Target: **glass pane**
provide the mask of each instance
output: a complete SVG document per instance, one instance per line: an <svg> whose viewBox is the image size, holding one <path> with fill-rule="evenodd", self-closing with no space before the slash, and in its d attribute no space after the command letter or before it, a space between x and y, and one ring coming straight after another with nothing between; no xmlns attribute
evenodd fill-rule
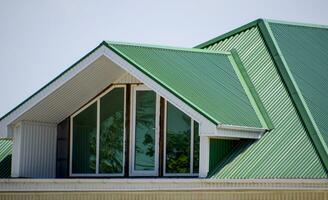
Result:
<svg viewBox="0 0 328 200"><path fill-rule="evenodd" d="M191 118L178 109L168 102L167 103L167 116L166 139L166 173L190 173L190 159L191 123Z"/></svg>
<svg viewBox="0 0 328 200"><path fill-rule="evenodd" d="M193 173L198 173L199 171L199 143L200 139L199 134L199 125L195 120L194 123L194 140L193 147L194 145L193 157L194 155L193 162Z"/></svg>
<svg viewBox="0 0 328 200"><path fill-rule="evenodd" d="M73 118L73 146L72 169L72 173L95 173L96 169L96 147L97 113L97 105L98 104L94 103Z"/></svg>
<svg viewBox="0 0 328 200"><path fill-rule="evenodd" d="M134 169L137 170L144 170L142 171L148 170L153 171L155 167L155 132L156 100L156 96L155 92L151 91L136 91L136 104L135 139L135 158Z"/></svg>
<svg viewBox="0 0 328 200"><path fill-rule="evenodd" d="M99 161L99 173L123 173L123 164L124 132L124 88L115 88L100 99L100 128Z"/></svg>

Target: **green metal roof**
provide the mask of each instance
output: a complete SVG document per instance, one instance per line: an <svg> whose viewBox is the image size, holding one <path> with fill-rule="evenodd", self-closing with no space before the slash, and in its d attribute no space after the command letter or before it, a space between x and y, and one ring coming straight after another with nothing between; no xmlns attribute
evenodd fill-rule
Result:
<svg viewBox="0 0 328 200"><path fill-rule="evenodd" d="M328 166L328 160L327 156L328 152L328 99L327 88L326 86L328 82L328 27L286 23L274 21L268 21L268 25L274 39L276 47L281 53L280 56L289 75L289 77L294 84L297 96L299 97L294 101L300 101L295 104L299 107L301 116L309 121L305 121L310 133L315 135L314 141L318 147L319 153L326 154L325 161Z"/></svg>
<svg viewBox="0 0 328 200"><path fill-rule="evenodd" d="M0 178L6 178L10 177L11 171L11 163L12 145L12 140L8 139L0 139Z"/></svg>
<svg viewBox="0 0 328 200"><path fill-rule="evenodd" d="M199 112L214 123L221 124L252 127L270 129L270 122L264 109L262 104L258 99L256 92L252 89L253 87L246 77L244 77L242 64L238 62L238 57L237 53L233 54L229 52L222 52L189 48L181 48L162 46L134 44L111 42L104 41L93 50L47 84L12 110L0 118L0 121L12 113L18 108L27 102L33 97L74 67L89 55L104 45L112 50L121 56L130 63Z"/></svg>
<svg viewBox="0 0 328 200"><path fill-rule="evenodd" d="M267 21L259 19L255 21L214 39L197 46L199 48L206 48L211 50L226 51L236 49L249 77L255 88L273 124L274 128L260 139L249 144L240 149L236 149L227 160L223 161L211 175L210 178L319 178L328 178L327 171L323 158L324 155L318 151L320 144L313 141L314 135L308 131L308 127L304 124L304 119L300 113L299 105L296 105L293 90L289 87L294 83L287 83L283 69L286 67L279 62L280 54L273 51L273 45L270 39L272 37L268 33Z"/></svg>
<svg viewBox="0 0 328 200"><path fill-rule="evenodd" d="M108 42L108 47L120 55L140 70L170 91L182 100L194 108L210 120L217 124L221 123L231 125L254 127L262 127L259 119L241 83L237 74L240 73L235 61L230 53L205 50L167 47L118 43Z"/></svg>

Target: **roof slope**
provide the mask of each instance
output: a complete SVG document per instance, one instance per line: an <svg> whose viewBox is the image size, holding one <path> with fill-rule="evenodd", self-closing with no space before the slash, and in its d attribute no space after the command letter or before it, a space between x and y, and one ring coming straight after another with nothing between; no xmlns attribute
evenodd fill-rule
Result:
<svg viewBox="0 0 328 200"><path fill-rule="evenodd" d="M108 42L109 47L156 81L200 112L202 113L212 121L217 124L221 123L229 125L233 125L253 127L262 127L258 117L252 106L238 77L235 71L236 65L230 53L217 52L205 50L187 49L177 48L116 43Z"/></svg>
<svg viewBox="0 0 328 200"><path fill-rule="evenodd" d="M298 108L295 105L293 96L286 84L279 69L275 58L280 56L273 54L269 47L267 37L264 37L264 20L257 20L196 47L222 51L230 51L232 48L237 50L249 76L267 112L273 123L274 129L267 133L259 140L244 148L238 150L214 171L211 176L213 178L316 178L328 178L327 171L321 157L317 150L317 144L313 142L312 137L299 114Z"/></svg>
<svg viewBox="0 0 328 200"><path fill-rule="evenodd" d="M327 91L328 75L328 27L286 23L273 21L268 21L268 24L271 30L277 46L281 52L281 57L286 61L285 66L291 73L292 78L299 90L304 102L301 102L310 117L319 139L322 139L326 153L328 153L328 95Z"/></svg>
<svg viewBox="0 0 328 200"><path fill-rule="evenodd" d="M12 145L12 141L9 139L0 139L0 178L5 178L10 177L11 171L11 163Z"/></svg>
<svg viewBox="0 0 328 200"><path fill-rule="evenodd" d="M70 72L80 63L99 48L104 47L109 48L168 90L188 104L215 124L221 124L259 128L262 130L267 129L268 119L262 108L261 102L257 101L255 93L249 88L249 84L242 74L241 68L235 60L238 56L228 52L221 52L188 48L179 48L133 44L124 44L104 41L93 50L54 79L12 110L0 119L0 124L5 121L6 117L11 117L14 112L32 101L34 97L50 87L66 74Z"/></svg>

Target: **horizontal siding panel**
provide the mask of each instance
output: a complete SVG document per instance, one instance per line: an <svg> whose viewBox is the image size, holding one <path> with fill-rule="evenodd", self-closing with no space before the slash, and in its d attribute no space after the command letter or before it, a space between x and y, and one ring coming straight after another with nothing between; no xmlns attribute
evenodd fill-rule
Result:
<svg viewBox="0 0 328 200"><path fill-rule="evenodd" d="M32 192L10 193L0 193L0 200L29 200L33 199L44 200L91 200L89 199L98 200L165 200L215 200L219 199L236 200L252 200L256 199L267 200L315 200L328 200L328 191L283 191L285 190L277 191L254 191L250 190L251 191L192 191L194 192L186 191L177 191L161 192L157 191L147 192L134 191L128 192Z"/></svg>

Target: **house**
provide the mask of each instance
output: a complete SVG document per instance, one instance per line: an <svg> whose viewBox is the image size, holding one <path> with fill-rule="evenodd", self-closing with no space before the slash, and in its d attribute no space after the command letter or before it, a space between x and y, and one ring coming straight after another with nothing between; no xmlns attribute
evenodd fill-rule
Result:
<svg viewBox="0 0 328 200"><path fill-rule="evenodd" d="M259 19L193 48L187 48L121 43L105 41L53 80L0 119L0 137L13 139L12 150L11 179L0 180L0 197L21 199L30 196L49 199L64 198L98 198L115 199L119 197L128 199L159 198L182 199L208 199L227 198L250 199L256 198L267 199L293 199L328 198L328 99L326 85L328 81L328 26L302 24Z"/></svg>

